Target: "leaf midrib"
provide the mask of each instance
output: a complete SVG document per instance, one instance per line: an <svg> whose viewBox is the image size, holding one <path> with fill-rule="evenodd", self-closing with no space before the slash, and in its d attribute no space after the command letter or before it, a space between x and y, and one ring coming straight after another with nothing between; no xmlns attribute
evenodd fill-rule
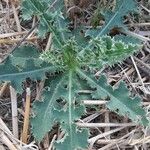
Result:
<svg viewBox="0 0 150 150"><path fill-rule="evenodd" d="M114 18L118 17L118 15L120 11L120 10L122 7L124 3L124 0L119 8L110 20L101 31L97 36L98 37L102 35L105 30L106 30L113 21L114 19L117 20Z"/></svg>
<svg viewBox="0 0 150 150"><path fill-rule="evenodd" d="M37 8L31 0L30 1L31 3L34 8L36 8L36 10L40 13L42 14L40 15L43 17L44 21L47 25L48 27L52 32L56 40L60 46L61 47L62 47L62 43L61 42L57 36L53 28L54 27L51 27L47 21L47 20L43 14L44 14L44 12L41 13L41 11ZM42 5L41 2L40 4Z"/></svg>
<svg viewBox="0 0 150 150"><path fill-rule="evenodd" d="M38 69L29 71L19 72L8 74L0 75L0 79L7 78L13 76L23 76L30 73L31 74L31 73L34 74L38 72L40 72L52 69L56 69L56 67L46 67L44 68ZM32 76L33 75L31 75L31 76Z"/></svg>
<svg viewBox="0 0 150 150"><path fill-rule="evenodd" d="M111 97L112 97L118 101L120 102L118 99L118 98L111 94L103 88L100 86L94 81L89 77L82 71L78 69L77 72L80 74L84 77L86 78L84 79L87 79L91 82L95 84L95 85L101 89L106 93L109 95L111 95ZM137 116L139 114L137 114L133 111L132 111L129 106L128 108L125 102L124 104L121 100L121 104L122 103L132 112Z"/></svg>
<svg viewBox="0 0 150 150"><path fill-rule="evenodd" d="M53 93L51 99L50 97L50 101L44 114L43 120L45 119L48 113L47 113L49 109L50 106L54 100L57 100L55 99L54 98L58 92L58 88L61 86L63 81L65 77L62 77L59 81L59 82L56 86ZM58 96L57 95L57 97L58 97ZM44 122L45 121L43 121L43 122Z"/></svg>
<svg viewBox="0 0 150 150"><path fill-rule="evenodd" d="M72 144L73 146L72 142L73 144L72 131L73 133L72 128L72 109L71 111L72 106L71 108L72 102L72 72L70 69L69 74L69 91L68 96L69 100L68 98L69 102L69 125L70 139L70 145L71 149L73 147Z"/></svg>

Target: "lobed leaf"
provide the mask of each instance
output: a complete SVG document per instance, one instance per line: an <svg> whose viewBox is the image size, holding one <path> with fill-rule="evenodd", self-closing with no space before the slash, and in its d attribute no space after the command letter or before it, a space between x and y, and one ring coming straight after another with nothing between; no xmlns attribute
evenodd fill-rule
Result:
<svg viewBox="0 0 150 150"><path fill-rule="evenodd" d="M87 140L88 142L88 133L86 129L81 129L83 130L78 129L75 125L72 125L72 131L75 131L70 134L72 135L67 134L63 139L59 141L55 144L55 148L58 150L68 150L85 149L87 147L88 143Z"/></svg>
<svg viewBox="0 0 150 150"><path fill-rule="evenodd" d="M45 78L45 73L47 72L51 72L51 73L55 72L58 68L56 67L41 61L38 57L39 55L38 53L34 53L35 49L34 48L29 46L30 47L22 47L18 49L9 57L7 59L3 64L0 64L0 80L3 81L10 81L16 90L20 92L22 88L21 87L23 80L24 82L26 78L30 78L33 80L41 80ZM25 52L31 51L33 50L34 55L31 57L27 57L29 54Z"/></svg>
<svg viewBox="0 0 150 150"><path fill-rule="evenodd" d="M39 19L39 23L38 32L40 37L44 37L47 32L52 32L54 38L61 47L61 42L58 35L55 33L59 31L59 27L58 29L57 26L54 26L55 22L57 22L62 15L61 11L64 9L64 1L60 0L54 1L56 0L27 0L23 0L22 5L22 11L23 15L22 15L25 20L31 19L33 15L34 16L37 16Z"/></svg>
<svg viewBox="0 0 150 150"><path fill-rule="evenodd" d="M92 93L93 98L96 99L110 99L107 105L108 108L116 112L120 115L128 116L131 120L137 123L139 123L145 126L147 126L149 122L146 117L146 112L142 108L140 104L140 99L136 97L135 98L131 98L130 99L128 90L126 87L124 83L121 83L119 87L117 89L113 89L110 85L107 85L106 79L104 76L98 79L87 73L80 70L78 70L78 72L79 76L87 81L87 82L91 87L92 88L96 90Z"/></svg>
<svg viewBox="0 0 150 150"><path fill-rule="evenodd" d="M137 11L137 2L134 0L116 0L115 6L116 5L114 10L110 11L112 10L105 10L103 11L103 15L105 20L105 24L101 27L96 29L91 29L87 30L86 35L87 36L96 37L100 37L109 33L110 30L114 28L124 28L126 27L123 22L123 17L130 13L131 12L135 11L136 9Z"/></svg>
<svg viewBox="0 0 150 150"><path fill-rule="evenodd" d="M33 127L32 131L36 139L41 140L48 131L52 129L52 128L55 123L59 123L61 128L65 133L64 137L55 144L56 149L63 149L63 147L67 150L81 148L86 148L87 146L87 142L88 134L87 130L80 129L76 127L75 121L79 119L85 112L85 107L83 106L78 98L77 91L78 91L80 86L79 83L80 83L79 79L71 69L70 71L64 74L57 76L51 78L50 87L50 91L47 91L43 93L43 102L35 102L34 105L34 111L36 115L32 120L32 127ZM85 138L81 141L78 137L80 136Z"/></svg>
<svg viewBox="0 0 150 150"><path fill-rule="evenodd" d="M131 119L133 121L137 123L139 123L145 126L147 126L149 122L148 121L146 117L146 113L144 109L142 109L142 107L141 102L139 97L130 98L129 95L129 91L126 87L125 83L121 82L118 88L113 91L113 90L109 91L112 93L113 92L113 96L107 105L108 108L113 111L121 115L125 116L125 115Z"/></svg>
<svg viewBox="0 0 150 150"><path fill-rule="evenodd" d="M128 44L122 40L115 40L115 39L108 36L103 36L100 38L92 38L90 42L90 46L80 51L78 55L78 58L81 63L79 64L83 65L82 64L86 66L86 65L94 69L94 68L98 68L98 69L103 67L106 65L112 66L113 65L121 62L131 55L139 49L140 45L136 44L128 43Z"/></svg>
<svg viewBox="0 0 150 150"><path fill-rule="evenodd" d="M135 52L138 48L137 42L134 44L128 43L129 39L124 40L114 40L113 38L103 35L108 34L110 30L116 27L125 27L123 23L123 17L137 8L137 3L133 0L116 0L116 8L112 11L104 10L105 23L106 24L99 29L89 30L85 34L95 38L88 39L84 37L83 33L80 32L84 27L72 31L68 29L69 21L63 17L64 1L62 0L23 0L22 5L22 10L24 19L30 19L35 15L39 20L39 24L38 28L40 36L44 36L47 32L52 32L52 51L49 51L40 55L36 48L27 46L20 48L10 55L8 59L2 64L0 64L0 80L5 81L10 81L17 90L21 90L21 84L25 79L29 77L34 80L41 80L45 78L45 73L47 72L54 73L46 79L45 89L43 92L41 100L33 103L33 108L34 116L31 120L33 134L38 141L41 141L46 133L51 130L54 125L58 124L64 133L64 137L62 139L55 142L55 148L59 150L67 150L86 149L88 145L87 141L88 137L88 130L76 127L76 122L80 117L86 113L85 108L82 102L83 98L104 99L109 100L107 107L111 110L118 113L120 115L126 115L135 122L146 126L148 123L145 112L140 105L140 99L136 97L132 98L129 97L129 93L124 83L121 83L117 89L113 89L107 82L106 78L102 76L99 78L94 77L90 72L88 73L83 70L87 70L98 69L106 64L110 66L123 60ZM93 92L90 94L81 95L78 91L89 88Z"/></svg>
<svg viewBox="0 0 150 150"><path fill-rule="evenodd" d="M61 99L59 98L65 97L66 90L65 89L63 86L65 80L65 76L61 76L56 76L51 82L50 90L48 91L45 90L42 95L41 102L36 101L33 105L34 112L36 116L35 117L31 119L32 127L32 131L35 138L40 141L44 136L47 132L51 130L53 126L58 120L57 118L61 115L60 110L57 111L55 107L56 103L57 104L56 100ZM36 132L39 131L41 132Z"/></svg>

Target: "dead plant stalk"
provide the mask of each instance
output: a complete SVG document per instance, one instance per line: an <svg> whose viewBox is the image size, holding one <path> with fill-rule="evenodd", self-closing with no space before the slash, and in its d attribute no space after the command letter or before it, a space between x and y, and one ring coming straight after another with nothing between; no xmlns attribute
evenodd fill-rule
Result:
<svg viewBox="0 0 150 150"><path fill-rule="evenodd" d="M11 86L10 85L10 90L11 102L12 116L12 124L13 132L14 136L18 139L18 119L17 104L17 95L15 89Z"/></svg>
<svg viewBox="0 0 150 150"><path fill-rule="evenodd" d="M26 91L26 102L25 109L24 122L23 126L22 141L25 143L27 143L28 135L29 122L30 110L30 105L31 93L30 88L27 88Z"/></svg>

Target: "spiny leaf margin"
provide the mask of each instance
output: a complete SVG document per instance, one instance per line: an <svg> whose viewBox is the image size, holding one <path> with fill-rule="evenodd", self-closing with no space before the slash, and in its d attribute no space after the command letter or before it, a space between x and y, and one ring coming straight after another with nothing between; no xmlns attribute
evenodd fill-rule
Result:
<svg viewBox="0 0 150 150"><path fill-rule="evenodd" d="M39 54L38 50L36 53L37 48L36 50L33 46L24 46L15 50L15 52L8 57L1 65L0 63L0 80L3 81L10 81L14 88L20 93L22 89L22 82L29 78L33 80L42 80L46 78L45 73L48 72L54 73L55 72L61 69L57 66L54 66L50 64L44 62L39 59ZM26 52L34 50L33 51L32 53L33 55L32 57L28 57L28 53ZM23 54L25 55L22 55Z"/></svg>
<svg viewBox="0 0 150 150"><path fill-rule="evenodd" d="M107 105L107 106L109 109L114 111L120 115L128 116L131 120L137 123L139 123L145 126L148 126L149 122L146 116L146 113L144 109L143 110L140 104L140 99L136 97L132 98L129 97L129 93L124 83L121 83L119 87L117 89L113 89L111 86L106 84L107 82L106 77L102 76L98 79L97 79L94 77L89 73L79 70L78 69L78 73L81 78L84 79L90 87L96 90L92 93L92 97L95 99L110 99Z"/></svg>
<svg viewBox="0 0 150 150"><path fill-rule="evenodd" d="M134 0L116 0L115 5L116 5L114 10L110 11L111 10L103 10L102 14L103 14L105 20L105 24L102 27L94 29L88 29L86 32L86 36L96 37L100 37L104 35L109 34L110 30L112 30L114 28L126 28L126 27L123 22L123 17L130 13L130 12L134 12L138 10L138 5L136 1Z"/></svg>

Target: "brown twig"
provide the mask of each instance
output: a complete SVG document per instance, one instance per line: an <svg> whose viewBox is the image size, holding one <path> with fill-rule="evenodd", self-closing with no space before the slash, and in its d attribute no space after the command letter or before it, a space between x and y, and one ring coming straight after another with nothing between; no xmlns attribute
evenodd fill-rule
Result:
<svg viewBox="0 0 150 150"><path fill-rule="evenodd" d="M17 104L17 95L15 90L11 85L10 87L10 92L11 98L11 102L12 116L12 124L13 132L14 136L18 139L18 119Z"/></svg>
<svg viewBox="0 0 150 150"><path fill-rule="evenodd" d="M11 1L12 8L14 15L15 20L17 27L18 32L21 32L21 27L19 19L17 9L16 11L15 5L13 0L9 0Z"/></svg>
<svg viewBox="0 0 150 150"><path fill-rule="evenodd" d="M25 143L27 143L28 135L29 122L30 110L30 105L31 93L30 88L27 88L26 93L26 102L25 109L24 122L23 126L22 141Z"/></svg>

